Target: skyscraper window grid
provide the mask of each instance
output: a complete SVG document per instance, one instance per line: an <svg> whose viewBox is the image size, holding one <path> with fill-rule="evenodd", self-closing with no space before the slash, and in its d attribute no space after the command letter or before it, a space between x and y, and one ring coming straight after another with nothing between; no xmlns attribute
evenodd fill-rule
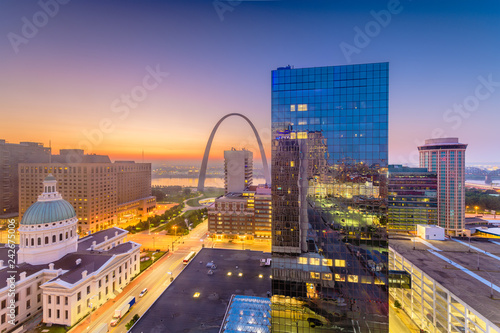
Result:
<svg viewBox="0 0 500 333"><path fill-rule="evenodd" d="M288 65L272 72L272 128L273 132L272 155L273 247L273 332L308 332L341 330L353 332L361 326L375 332L387 332L387 239L385 227L387 219L388 81L388 63L294 69Z"/></svg>

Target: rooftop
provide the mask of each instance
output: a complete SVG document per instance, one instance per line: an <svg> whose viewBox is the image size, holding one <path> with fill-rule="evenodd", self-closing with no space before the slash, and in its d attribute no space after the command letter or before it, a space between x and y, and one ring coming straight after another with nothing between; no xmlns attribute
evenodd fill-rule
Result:
<svg viewBox="0 0 500 333"><path fill-rule="evenodd" d="M93 242L96 241L96 245L105 241L105 237L108 237L108 240L115 236L115 234L121 235L129 232L123 229L115 227L111 228L107 229L94 233L82 238L78 242L78 251L89 250Z"/></svg>
<svg viewBox="0 0 500 333"><path fill-rule="evenodd" d="M80 240L79 241L77 252L70 253L58 260L53 262L55 270L62 270L60 275L50 281L60 280L60 281L72 284L82 279L82 272L87 270L87 276L103 267L115 255L125 253L140 245L133 242L127 242L116 246L108 251L90 251L88 249L94 240L99 244L103 242L106 235L109 238L113 237L116 232L123 233L128 231L118 228L112 228L95 233ZM9 258L8 248L4 244L0 244L0 260L3 260L4 269L0 269L0 289L7 287L7 279L11 274L7 272L12 270L7 267ZM44 269L49 269L49 264L39 265L34 265L23 263L16 266L16 281L19 280L19 274L25 271L28 277ZM20 248L16 244L16 254ZM77 259L82 260L77 265Z"/></svg>
<svg viewBox="0 0 500 333"><path fill-rule="evenodd" d="M212 249L203 248L198 254L141 318L132 329L131 333L152 332L203 332L218 333L223 321L227 307L233 295L267 297L267 292L271 290L270 267L260 266L260 258L270 258L271 254L258 251L240 250ZM212 275L207 274L206 264L212 260L217 267ZM200 293L198 297L192 297L196 292Z"/></svg>
<svg viewBox="0 0 500 333"><path fill-rule="evenodd" d="M469 251L469 242L467 238L462 239L454 238L452 240L438 241L416 239L414 251L412 239L392 238L390 242L390 247L460 299L496 325L500 325L500 275L500 240L471 239L470 244L471 253ZM491 287L493 287L494 298L490 298Z"/></svg>

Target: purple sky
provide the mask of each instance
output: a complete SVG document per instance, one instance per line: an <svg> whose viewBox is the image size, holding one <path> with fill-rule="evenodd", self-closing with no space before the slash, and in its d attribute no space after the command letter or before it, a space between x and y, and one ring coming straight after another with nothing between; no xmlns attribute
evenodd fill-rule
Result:
<svg viewBox="0 0 500 333"><path fill-rule="evenodd" d="M219 118L230 112L240 112L251 118L269 148L270 108L270 71L280 66L308 67L384 61L390 61L390 163L416 162L416 146L432 136L458 136L461 142L468 143L467 163L500 161L498 145L500 137L500 68L499 63L500 1L282 1L248 1L236 2L218 1L69 1L65 4L50 0L35 1L1 1L0 6L0 36L0 138L12 142L27 141L52 142L53 149L81 147L90 152L108 154L113 158L140 159L143 149L147 160L178 159L200 159L212 128ZM210 156L221 158L223 149L248 147L258 154L251 130L242 119L229 119L220 127Z"/></svg>

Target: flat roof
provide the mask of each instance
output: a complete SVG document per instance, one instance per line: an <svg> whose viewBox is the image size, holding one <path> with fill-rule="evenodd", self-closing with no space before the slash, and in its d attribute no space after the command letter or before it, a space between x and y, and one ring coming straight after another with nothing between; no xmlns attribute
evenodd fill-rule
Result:
<svg viewBox="0 0 500 333"><path fill-rule="evenodd" d="M390 238L389 247L400 254L418 268L494 324L500 327L500 276L500 244L499 240L476 239L472 238L470 242L471 252L469 252L469 238L454 238L450 240L440 241L415 239L415 250L413 250L414 243L412 238ZM491 282L493 282L493 299L490 298Z"/></svg>
<svg viewBox="0 0 500 333"><path fill-rule="evenodd" d="M223 321L227 307L230 302L232 295L267 297L267 292L271 290L271 267L260 266L260 258L271 258L271 254L259 251L215 249L204 248L196 256L139 320L130 332L136 333L165 332L209 332L218 333ZM207 274L206 264L212 260L217 267L212 275ZM199 297L192 297L196 292L200 293ZM227 272L231 272L230 277ZM263 277L259 278L260 273Z"/></svg>

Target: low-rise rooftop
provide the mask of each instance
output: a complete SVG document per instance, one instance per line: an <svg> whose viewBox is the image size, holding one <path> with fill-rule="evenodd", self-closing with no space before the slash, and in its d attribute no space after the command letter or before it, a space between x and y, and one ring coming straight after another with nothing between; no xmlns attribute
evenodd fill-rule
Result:
<svg viewBox="0 0 500 333"><path fill-rule="evenodd" d="M500 244L499 240L475 239L470 239L470 248L468 238L439 241L415 239L392 238L389 243L391 248L453 294L497 326L500 326ZM490 297L493 290L493 298Z"/></svg>
<svg viewBox="0 0 500 333"><path fill-rule="evenodd" d="M215 249L209 249L205 248L200 251L174 281L147 311L130 331L134 333L167 332L203 332L218 333L223 322L227 307L230 302L232 295L238 295L266 297L271 289L271 267L260 266L260 259L272 256L259 251ZM206 265L211 261L217 266L212 275L208 274L209 269Z"/></svg>

